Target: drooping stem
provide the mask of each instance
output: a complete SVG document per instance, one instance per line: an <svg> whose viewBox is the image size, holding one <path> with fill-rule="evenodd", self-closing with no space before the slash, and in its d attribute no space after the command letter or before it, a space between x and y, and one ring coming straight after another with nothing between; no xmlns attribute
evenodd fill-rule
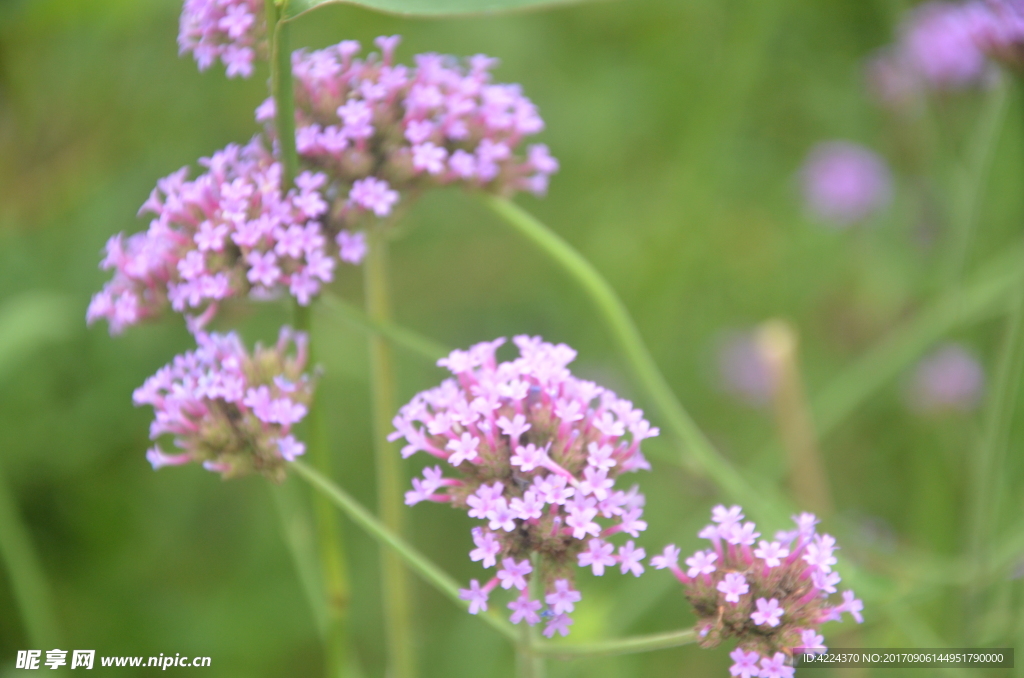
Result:
<svg viewBox="0 0 1024 678"><path fill-rule="evenodd" d="M350 591L344 545L334 512L328 500L320 494L314 497L319 555L327 607L327 654L328 674L331 678L348 675L351 660L348 617ZM315 396L310 406L306 421L306 445L311 462L325 477L332 478L332 459L322 397ZM309 307L296 305L296 329L309 333L309 363L315 365L315 354L311 328L311 311Z"/></svg>
<svg viewBox="0 0 1024 678"><path fill-rule="evenodd" d="M626 308L611 287L589 262L568 243L532 216L507 199L485 195L483 200L491 209L563 267L580 285L589 296L620 347L636 379L673 433L685 446L689 461L693 462L735 500L743 502L752 512L780 524L785 514L773 499L747 481L714 447L680 403L659 370Z"/></svg>
<svg viewBox="0 0 1024 678"><path fill-rule="evenodd" d="M372 320L362 310L328 291L322 291L320 299L321 306L336 314L344 321L370 335L377 333L388 339L393 344L429 361L434 362L450 353L451 349L443 346L437 342L414 331L390 322Z"/></svg>
<svg viewBox="0 0 1024 678"><path fill-rule="evenodd" d="M293 462L290 467L374 539L397 556L408 567L463 610L468 608L468 602L460 597L458 584L454 580L378 519L367 509L329 479L304 462ZM588 656L605 656L645 652L682 646L696 642L696 636L692 629L683 630L582 644L577 644L531 640L533 654L561 658L578 658ZM510 624L492 611L476 615L513 644L520 646L522 641L520 633Z"/></svg>
<svg viewBox="0 0 1024 678"><path fill-rule="evenodd" d="M58 639L57 623L54 617L52 596L40 562L32 545L29 533L21 519L18 508L9 489L0 466L0 563L7 574L16 604L23 620L27 640L35 648L48 648L56 646Z"/></svg>
<svg viewBox="0 0 1024 678"><path fill-rule="evenodd" d="M403 502L398 448L386 440L391 431L391 421L397 410L396 378L392 346L386 337L375 333L369 337L370 376L372 401L373 440L376 466L379 514L384 524L395 534L401 534ZM409 584L399 558L391 551L383 550L381 554L383 599L389 673L394 678L413 678L416 674L415 649L413 643ZM390 325L392 313L389 290L388 241L385 228L381 225L369 232L369 250L364 264L366 308L370 321Z"/></svg>
<svg viewBox="0 0 1024 678"><path fill-rule="evenodd" d="M378 519L367 509L329 479L303 462L294 462L289 467L294 470L354 522L408 567L461 608L468 609L468 603L460 597L458 584L454 580ZM493 614L485 613L478 616L486 623L503 635L510 642L516 643L520 640L517 632L509 623Z"/></svg>

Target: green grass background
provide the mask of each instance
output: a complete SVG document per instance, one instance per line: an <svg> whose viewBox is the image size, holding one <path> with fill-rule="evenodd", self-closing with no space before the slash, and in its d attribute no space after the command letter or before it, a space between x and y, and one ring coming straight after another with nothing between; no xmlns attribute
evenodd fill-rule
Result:
<svg viewBox="0 0 1024 678"><path fill-rule="evenodd" d="M891 39L903 6L898 0L619 0L499 17L405 21L345 6L322 9L295 22L292 44L322 47L343 39L402 33L401 58L423 51L498 56L500 81L521 83L548 123L542 137L562 164L547 198L518 200L588 257L620 293L678 397L724 454L756 479L783 479L771 416L725 396L716 384L715 343L723 332L782 316L799 329L806 386L812 395L949 285L950 207L985 93L974 92L934 101L927 117L902 128L870 104L864 88L863 59ZM84 328L85 307L108 276L96 267L108 236L145 227L134 215L158 178L257 131L252 112L265 95L266 65L250 80L226 80L220 68L199 75L191 58L178 58L176 0L2 0L0 4L0 304L27 303L41 333L0 366L0 463L53 590L61 649L96 649L100 655L209 654L211 676L319 676L321 649L264 480L253 477L226 483L196 467L152 471L144 459L150 411L131 407L131 390L191 342L179 318L170 317L111 339L102 325ZM842 535L844 549L895 602L865 609L867 624L852 636L849 623L825 626L828 645L1011 645L1024 634L1024 590L1016 579L997 584L976 616L963 616L963 589L937 585L897 599L931 563L957 557L967 544L967 487L980 439L981 413L924 419L907 410L900 376L879 390L821 444L839 514L825 527ZM586 297L553 265L468 195L452 189L424 198L409 215L410 234L394 246L394 292L398 321L454 347L522 332L568 343L580 352L573 369L643 403ZM896 172L896 200L864 228L836 232L811 221L800 204L795 172L812 144L835 137L860 141L884 153ZM368 506L374 505L365 335L323 312L316 328L340 483ZM595 578L581 571L574 640L674 629L693 623L680 590L665 572ZM418 649L423 676L511 676L513 654L501 637L417 581ZM964 274L1020 242L1024 202L1024 108L1013 90L992 161ZM639 542L652 554L669 540L696 549L695 534L721 496L713 486L665 462L637 478L648 497L649 530ZM553 676L726 676L729 650L690 647L622 658L549 663ZM344 522L351 563L355 643L368 676L384 673L376 544ZM407 513L410 540L461 582L480 574L468 559L470 519L442 505L419 506ZM14 655L29 646L7 574L0 567L0 676L15 675ZM999 534L1021 529L1022 436L1010 437ZM952 334L981 356L990 384L1004 320L997 313ZM225 320L250 341L273 338L288 309L259 305ZM402 401L441 379L441 370L400 352ZM334 286L344 298L360 302L361 275L349 266ZM668 438L649 441L653 452L673 453ZM402 463L409 477L425 464L415 457ZM919 133L918 151L908 152L907 138Z"/></svg>

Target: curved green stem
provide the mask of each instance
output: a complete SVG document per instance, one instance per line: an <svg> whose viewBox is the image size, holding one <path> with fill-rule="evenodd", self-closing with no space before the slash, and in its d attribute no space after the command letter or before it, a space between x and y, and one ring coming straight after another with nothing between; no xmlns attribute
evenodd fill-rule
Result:
<svg viewBox="0 0 1024 678"><path fill-rule="evenodd" d="M393 344L427 360L433 362L449 354L451 350L431 339L390 321L373 319L366 315L362 310L329 291L323 291L319 297L323 307L336 314L344 321L370 335L378 334L386 338Z"/></svg>
<svg viewBox="0 0 1024 678"><path fill-rule="evenodd" d="M394 533L401 534L403 501L398 448L386 440L392 429L391 421L398 409L394 360L392 346L384 336L374 333L369 338L374 453L376 462L378 498L378 510L385 525ZM381 553L383 601L388 656L389 674L395 678L412 678L417 674L412 627L411 600L408 582L400 561L392 552L386 550ZM364 265L367 314L371 321L380 324L391 324L391 309L388 272L388 240L381 224L369 232L369 249Z"/></svg>
<svg viewBox="0 0 1024 678"><path fill-rule="evenodd" d="M427 582L461 608L468 609L468 602L460 598L458 584L450 577L376 517L347 493L329 479L304 463L294 461L290 467L348 516L356 524L393 553L412 570L418 574ZM511 642L516 643L520 640L518 633L509 623L493 614L482 614L480 618Z"/></svg>
<svg viewBox="0 0 1024 678"><path fill-rule="evenodd" d="M483 200L491 209L563 267L581 286L591 299L622 350L636 379L671 430L683 443L689 455L687 460L694 462L731 497L742 502L754 513L780 523L785 513L779 509L779 502L754 487L718 452L679 402L656 365L626 308L609 284L571 245L532 216L507 199L486 195Z"/></svg>
<svg viewBox="0 0 1024 678"><path fill-rule="evenodd" d="M545 643L535 645L534 652L560 659L569 659L586 657L609 656L647 652L678 647L695 643L697 639L695 632L691 629L617 639L606 640L592 643L578 644Z"/></svg>
<svg viewBox="0 0 1024 678"><path fill-rule="evenodd" d="M34 648L53 648L58 642L57 624L53 614L52 596L40 562L32 545L29 533L21 519L17 506L9 490L0 465L0 561L7 572L15 601L20 611L28 641Z"/></svg>
<svg viewBox="0 0 1024 678"><path fill-rule="evenodd" d="M326 497L374 539L394 553L407 566L461 608L468 609L468 602L459 597L459 587L453 579L387 526L336 484L307 464L298 461L290 464L290 468ZM586 644L574 644L533 640L531 644L531 654L563 658L576 658L588 656L603 656L644 652L670 648L694 643L697 639L692 629L642 636L608 640ZM489 612L477 616L513 644L522 647L521 634L508 622L495 614Z"/></svg>
<svg viewBox="0 0 1024 678"><path fill-rule="evenodd" d="M314 499L320 563L326 601L328 629L326 642L328 671L331 678L347 675L352 661L348 628L348 613L351 594L348 578L347 565L341 534L330 503L318 494ZM332 460L322 398L315 396L306 419L306 441L310 460L325 477L331 477ZM311 365L315 363L314 343L311 330L311 311L310 307L296 306L296 329L310 333L309 348Z"/></svg>

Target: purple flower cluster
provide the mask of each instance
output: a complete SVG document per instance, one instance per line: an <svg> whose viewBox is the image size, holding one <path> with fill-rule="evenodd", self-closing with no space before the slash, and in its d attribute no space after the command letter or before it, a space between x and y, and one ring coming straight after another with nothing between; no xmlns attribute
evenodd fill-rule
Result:
<svg viewBox="0 0 1024 678"><path fill-rule="evenodd" d="M305 446L290 434L291 427L304 418L313 394L313 382L303 373L308 356L306 335L283 328L276 346L264 349L258 343L251 357L236 334L196 333L198 349L178 356L146 381L132 396L136 405L151 405L156 413L150 428L151 440L173 435L173 443L181 452L167 455L157 444L146 453L153 468L196 462L226 478L256 471L278 482L284 478L284 463L304 454Z"/></svg>
<svg viewBox="0 0 1024 678"><path fill-rule="evenodd" d="M817 217L838 227L845 227L864 219L886 206L891 198L891 175L885 161L874 152L860 145L843 141L832 141L818 144L810 153L802 169L802 180L805 201L809 210Z"/></svg>
<svg viewBox="0 0 1024 678"><path fill-rule="evenodd" d="M875 87L885 104L903 102L922 85L939 89L955 89L978 84L987 72L990 58L1016 65L1024 64L1024 0L970 0L961 4L934 0L915 7L902 28L899 43L872 64L871 76L882 79Z"/></svg>
<svg viewBox="0 0 1024 678"><path fill-rule="evenodd" d="M967 411L979 405L984 389L984 371L975 355L959 344L949 343L938 348L919 362L912 376L908 394L911 407L919 412L932 414L953 411Z"/></svg>
<svg viewBox="0 0 1024 678"><path fill-rule="evenodd" d="M489 71L497 61L477 54L463 67L455 57L430 54L417 55L415 68L393 63L399 36L377 38L381 52L359 60L360 43L351 40L314 52L297 51L292 57L296 85L297 149L304 163L331 176L332 188L339 197L337 214L351 226L370 211L378 217L388 216L404 192L455 183L503 194L525 189L541 195L546 192L549 177L559 166L543 144L529 146L522 158L515 153L523 139L545 128L534 104L523 95L518 85L492 84ZM257 120L273 122L274 100L268 99L257 109Z"/></svg>
<svg viewBox="0 0 1024 678"><path fill-rule="evenodd" d="M843 603L829 605L828 595L836 593L840 577L832 568L836 563L834 537L816 533L816 517L808 512L794 517L796 530L777 532L773 541L759 540L754 522L744 522L741 506L718 506L712 509L712 522L700 531L698 536L709 540L713 548L699 551L685 560L686 570L678 565L680 550L674 545L667 546L662 554L651 558L650 565L656 569L669 569L684 586L686 595L698 618L696 629L703 647L713 647L729 637L739 638L739 645L730 655L735 662L730 671L733 676L769 678L790 678L795 670L784 663L796 647L805 652L824 652L823 637L817 631L825 621L840 621L843 612L848 612L858 623L862 622L862 604L849 589L842 593Z"/></svg>
<svg viewBox="0 0 1024 678"><path fill-rule="evenodd" d="M108 242L102 268L115 270L113 278L92 300L87 313L88 323L106 317L112 334L161 312L169 304L176 312L201 311L198 327L214 316L220 300L249 293L259 297L269 296L279 289L286 289L304 306L333 276L336 253L341 260L358 264L366 250L362 234L339 231L333 241L320 224L329 209L322 190L327 180L322 174L305 172L296 179L297 187L281 195L281 167L256 139L244 147L232 145L199 162L208 170L192 181L187 180L188 167L162 179L140 211L156 214L147 231L130 236L116 235Z"/></svg>
<svg viewBox="0 0 1024 678"><path fill-rule="evenodd" d="M472 529L474 545L469 557L487 568L498 566L496 576L482 586L475 580L461 594L474 614L487 609L489 594L498 586L517 589L519 596L508 605L513 623L536 624L546 618L545 636L568 635L569 615L582 595L573 588L572 564L590 568L597 576L614 565L639 577L645 552L630 540L616 550L608 538L620 532L637 538L647 524L642 519L644 499L635 486L629 492L614 488L620 474L649 467L639 448L642 440L659 434L630 403L592 382L575 379L566 367L577 355L569 346L547 344L538 337L518 336L513 339L521 355L513 361L496 363L495 352L505 339L478 344L466 351L457 350L438 363L456 375L435 388L418 394L396 416L391 440L404 439L403 458L422 451L445 463L426 469L405 498L409 506L425 500L451 504L486 524ZM528 580L533 575L544 591L543 600L531 598ZM458 478L442 477L449 466L458 472Z"/></svg>
<svg viewBox="0 0 1024 678"><path fill-rule="evenodd" d="M201 72L206 70L219 58L225 66L227 77L249 77L253 72L253 63L257 55L263 55L267 49L265 42L266 24L263 17L264 0L185 0L180 19L178 42L180 55L191 51Z"/></svg>

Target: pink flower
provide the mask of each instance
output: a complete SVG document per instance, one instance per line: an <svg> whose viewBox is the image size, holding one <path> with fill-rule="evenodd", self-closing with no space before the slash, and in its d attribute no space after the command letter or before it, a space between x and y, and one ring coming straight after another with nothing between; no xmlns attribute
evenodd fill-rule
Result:
<svg viewBox="0 0 1024 678"><path fill-rule="evenodd" d="M388 182L372 177L358 180L354 183L349 195L349 200L355 205L372 211L379 217L387 216L399 198L398 192L390 189Z"/></svg>
<svg viewBox="0 0 1024 678"><path fill-rule="evenodd" d="M459 596L460 598L469 602L469 613L474 615L487 610L487 603L490 591L487 587L481 588L477 580L473 579L470 583L470 589L459 589Z"/></svg>
<svg viewBox="0 0 1024 678"><path fill-rule="evenodd" d="M181 14L178 41L180 53L192 52L201 71L206 70L219 57L227 68L228 77L239 75L247 77L253 73L253 62L257 52L266 53L265 37L266 29L262 19L264 10L260 0L186 0Z"/></svg>
<svg viewBox="0 0 1024 678"><path fill-rule="evenodd" d="M746 652L741 648L737 647L729 655L734 662L730 669L731 676L742 678L757 678L760 674L757 664L760 656L756 651Z"/></svg>
<svg viewBox="0 0 1024 678"><path fill-rule="evenodd" d="M525 620L531 626L539 623L541 619L537 613L541 608L543 604L539 601L530 599L527 591L524 590L519 597L508 604L507 607L514 611L509 620L514 624L518 624L521 621Z"/></svg>
<svg viewBox="0 0 1024 678"><path fill-rule="evenodd" d="M636 548L633 541L629 540L624 545L619 548L620 570L623 575L630 571L635 577L639 577L644 571L641 561L646 557L646 551L642 548Z"/></svg>
<svg viewBox="0 0 1024 678"><path fill-rule="evenodd" d="M555 581L555 591L547 594L544 601L552 608L554 614L559 615L573 612L575 603L581 599L581 593L572 589L568 581L564 579L559 579Z"/></svg>
<svg viewBox="0 0 1024 678"><path fill-rule="evenodd" d="M550 638L554 636L556 632L564 637L568 635L569 631L568 627L574 623L571 618L564 614L556 614L548 623L543 632L543 636Z"/></svg>
<svg viewBox="0 0 1024 678"><path fill-rule="evenodd" d="M795 668L785 665L786 656L782 652L778 652L771 658L765 657L761 659L760 678L792 678L795 672Z"/></svg>
<svg viewBox="0 0 1024 678"><path fill-rule="evenodd" d="M772 627L776 627L780 624L779 620L784 611L779 605L778 601L774 598L767 600L764 598L758 598L756 602L757 610L751 613L751 619L758 625L767 625Z"/></svg>
<svg viewBox="0 0 1024 678"><path fill-rule="evenodd" d="M503 561L503 568L497 571L497 575L503 589L509 589L514 586L519 590L524 592L527 587L527 583L524 577L532 572L533 568L528 560L524 560L517 564L513 558L505 558Z"/></svg>
<svg viewBox="0 0 1024 678"><path fill-rule="evenodd" d="M740 596L749 593L749 587L744 576L738 573L727 573L722 581L717 584L717 590L725 594L725 601L735 604L739 603Z"/></svg>
<svg viewBox="0 0 1024 678"><path fill-rule="evenodd" d="M716 553L709 551L698 551L691 557L686 559L686 563L689 567L686 575L692 578L703 574L710 574L716 571L716 567L714 564L718 557Z"/></svg>
<svg viewBox="0 0 1024 678"><path fill-rule="evenodd" d="M768 567L778 567L781 563L781 559L787 557L790 553L788 549L782 546L778 541L768 542L762 540L759 543L759 548L755 549L753 553L757 557L763 559Z"/></svg>
<svg viewBox="0 0 1024 678"><path fill-rule="evenodd" d="M612 544L605 542L600 539L591 539L588 543L588 547L586 551L581 552L578 556L578 564L582 567L590 566L594 575L599 576L603 575L606 566L610 566L615 564L616 560L613 554L615 549Z"/></svg>

